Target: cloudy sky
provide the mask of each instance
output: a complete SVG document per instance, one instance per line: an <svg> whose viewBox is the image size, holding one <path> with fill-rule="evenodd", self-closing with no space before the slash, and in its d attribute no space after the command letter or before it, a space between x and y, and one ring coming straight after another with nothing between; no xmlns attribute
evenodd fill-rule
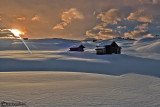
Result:
<svg viewBox="0 0 160 107"><path fill-rule="evenodd" d="M33 38L54 38L81 39L88 38L109 39L115 37L125 37L138 38L144 36L152 36L160 33L160 0L0 0L0 36L5 34L3 29L18 29L24 32L26 37Z"/></svg>

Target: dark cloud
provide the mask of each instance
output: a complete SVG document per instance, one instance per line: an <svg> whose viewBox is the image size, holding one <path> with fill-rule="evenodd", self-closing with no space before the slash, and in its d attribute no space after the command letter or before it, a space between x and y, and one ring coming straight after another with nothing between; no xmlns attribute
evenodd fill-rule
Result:
<svg viewBox="0 0 160 107"><path fill-rule="evenodd" d="M6 29L0 29L0 38L14 38L14 35L10 30Z"/></svg>

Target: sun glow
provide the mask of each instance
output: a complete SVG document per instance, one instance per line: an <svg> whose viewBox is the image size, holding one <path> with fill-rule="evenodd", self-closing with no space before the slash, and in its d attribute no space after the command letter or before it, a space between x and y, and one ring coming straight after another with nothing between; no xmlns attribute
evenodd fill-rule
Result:
<svg viewBox="0 0 160 107"><path fill-rule="evenodd" d="M24 32L19 31L21 30L14 29L10 29L10 30L16 38L20 39L24 44L27 49L30 53L31 55L32 53L32 52L29 48L25 41L22 39L21 35L24 35Z"/></svg>
<svg viewBox="0 0 160 107"><path fill-rule="evenodd" d="M22 38L21 37L20 35L25 34L19 30L15 29L11 29L10 31L14 34L14 36Z"/></svg>

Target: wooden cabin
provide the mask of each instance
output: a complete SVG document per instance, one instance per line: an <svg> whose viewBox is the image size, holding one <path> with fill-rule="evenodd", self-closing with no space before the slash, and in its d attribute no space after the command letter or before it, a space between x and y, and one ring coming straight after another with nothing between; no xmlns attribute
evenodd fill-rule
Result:
<svg viewBox="0 0 160 107"><path fill-rule="evenodd" d="M117 42L112 42L112 44L111 45L107 45L103 47L105 48L98 48L96 49L97 55L111 54L114 54L112 53L117 54L121 54L121 47L120 47L115 43Z"/></svg>
<svg viewBox="0 0 160 107"><path fill-rule="evenodd" d="M70 51L78 51L83 52L85 47L82 45L78 46L80 47L76 47L70 48Z"/></svg>
<svg viewBox="0 0 160 107"><path fill-rule="evenodd" d="M120 47L116 44L117 43L113 41L111 45L107 45L105 46L106 52L106 54L113 54L113 53L117 54L121 54L121 47Z"/></svg>

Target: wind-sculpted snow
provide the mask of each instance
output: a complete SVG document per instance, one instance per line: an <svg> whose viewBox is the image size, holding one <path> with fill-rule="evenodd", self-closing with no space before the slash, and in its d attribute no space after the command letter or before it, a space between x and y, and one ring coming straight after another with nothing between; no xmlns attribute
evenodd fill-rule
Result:
<svg viewBox="0 0 160 107"><path fill-rule="evenodd" d="M128 41L126 45L125 42L123 42L121 43L123 48L123 49L122 53L125 54L137 57L143 58L147 58L151 59L160 60L160 53L159 49L160 45L160 38L157 37L153 38L145 38L132 42L129 43Z"/></svg>
<svg viewBox="0 0 160 107"><path fill-rule="evenodd" d="M160 105L160 58L160 40L157 38L145 38L137 41L135 40L124 40L120 39L108 40L99 40L94 42L90 40L81 41L60 39L50 39L30 40L26 41L27 45L29 46L33 53L34 54L29 54L22 42L19 40L0 40L0 104L3 102L9 102L13 103L18 101L24 103L28 107L148 107L159 107ZM110 44L112 41L116 41L118 45L122 46L122 55L96 55L95 50L96 46L102 46ZM81 43L86 47L84 52L70 52L68 48L80 45Z"/></svg>
<svg viewBox="0 0 160 107"><path fill-rule="evenodd" d="M137 48L137 51L148 53L152 54L153 53L159 53L160 55L160 41L158 42L157 42L144 46L143 46L139 48Z"/></svg>
<svg viewBox="0 0 160 107"><path fill-rule="evenodd" d="M104 40L100 40L96 42L83 40L81 41L75 40L59 39L34 39L36 40L32 39L34 40L29 40L25 41L28 46L33 50L52 50L52 51L65 49L69 49L71 47L78 46L82 44L86 46L87 49L95 49L97 45L98 46L101 46L108 45L112 43L111 41ZM25 50L24 45L20 40L16 39L0 39L0 50Z"/></svg>
<svg viewBox="0 0 160 107"><path fill-rule="evenodd" d="M159 99L160 101L160 95L159 97L160 89L160 79L153 77L134 74L128 74L120 76L111 76L94 74L82 73L58 72L49 72L43 71L45 72L22 72L4 73L0 73L0 101L5 101L14 102L18 101L27 104L23 107L82 107L138 107L147 107L147 106L151 107L153 106L158 107L160 104Z"/></svg>
<svg viewBox="0 0 160 107"><path fill-rule="evenodd" d="M81 53L73 52L68 52L54 51L56 52L50 51L33 51L33 54L31 55L26 52L22 51L19 51L13 52L6 51L0 54L0 70L1 72L16 71L61 71L78 72L95 73L99 74L114 75L121 75L125 74L132 73L147 75L153 76L160 77L159 67L160 61L158 60L149 59L131 56L123 55L111 55L97 56L96 54L88 52Z"/></svg>
<svg viewBox="0 0 160 107"><path fill-rule="evenodd" d="M134 74L128 74L120 76L111 76L94 74L82 73L58 72L49 72L43 71L45 72L22 72L4 73L0 73L0 101L5 101L14 102L18 101L27 104L23 107L149 107L158 107L160 104L159 99L160 101L160 95L159 97L160 89L160 79L153 77Z"/></svg>
<svg viewBox="0 0 160 107"><path fill-rule="evenodd" d="M56 71L62 71L79 72L96 73L112 75L120 75L128 73L135 73L160 77L159 67L160 61L160 52L159 50L160 46L160 42L158 38L145 38L138 41L117 39L113 40L99 40L94 42L90 40L79 41L75 40L55 39L48 39L30 40L26 41L27 45L29 46L33 53L32 55L28 54L23 44L20 40L2 40L0 47L1 51L0 52L0 72L7 71ZM122 48L122 55L96 55L95 48L96 50L96 46L103 46L111 43L112 41L116 41ZM86 47L84 52L69 52L70 47L81 45L82 44ZM146 43L151 43L144 46L142 45ZM3 47L8 47L6 49ZM153 71L155 72L150 72Z"/></svg>

